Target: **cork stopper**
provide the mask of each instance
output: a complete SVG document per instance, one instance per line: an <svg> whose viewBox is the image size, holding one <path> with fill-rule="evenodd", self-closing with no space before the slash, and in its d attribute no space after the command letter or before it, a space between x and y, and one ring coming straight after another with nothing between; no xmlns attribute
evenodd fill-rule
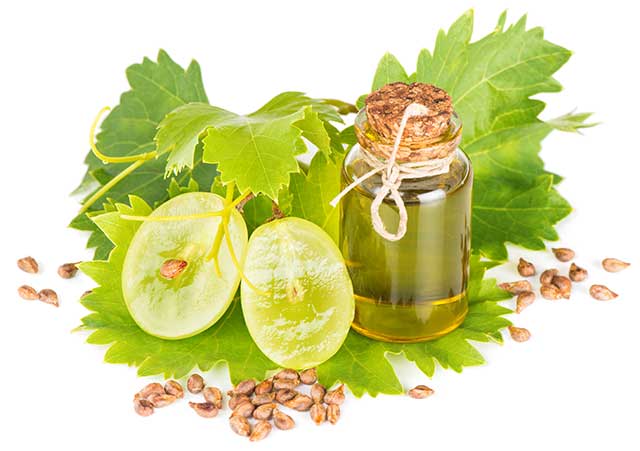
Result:
<svg viewBox="0 0 640 451"><path fill-rule="evenodd" d="M356 127L356 134L361 145L381 158L388 158L393 149L393 143L397 135L404 112L409 105L415 103L423 105L428 108L425 114L409 118L395 159L400 162L415 162L446 157L457 148L461 134L461 127L452 126L452 120L455 115L450 96L442 89L430 84L420 83L407 84L398 82L386 85L368 95L365 101L366 127Z"/></svg>

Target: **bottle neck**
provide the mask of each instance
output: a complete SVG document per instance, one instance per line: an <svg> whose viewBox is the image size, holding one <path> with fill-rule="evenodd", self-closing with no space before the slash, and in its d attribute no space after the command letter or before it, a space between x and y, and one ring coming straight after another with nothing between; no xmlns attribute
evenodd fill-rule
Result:
<svg viewBox="0 0 640 451"><path fill-rule="evenodd" d="M410 128L403 132L395 156L395 162L403 165L418 166L426 163L430 160L445 160L450 158L457 148L462 134L462 123L454 112L442 134L428 139L413 137ZM355 121L354 128L357 138L363 152L368 153L383 163L390 159L394 153L394 142L378 133L369 121L364 109L358 113Z"/></svg>

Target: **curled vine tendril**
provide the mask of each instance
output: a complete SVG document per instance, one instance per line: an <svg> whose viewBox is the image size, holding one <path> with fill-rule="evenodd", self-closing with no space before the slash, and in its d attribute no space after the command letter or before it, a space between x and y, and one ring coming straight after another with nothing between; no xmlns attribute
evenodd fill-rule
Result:
<svg viewBox="0 0 640 451"><path fill-rule="evenodd" d="M89 143L93 154L105 164L132 163L104 185L85 201L80 209L79 214L85 213L92 205L118 183L146 162L157 157L157 151L147 152L142 154L123 157L114 157L103 154L97 147L95 140L95 132L98 125L103 114L111 109L108 107L104 107L99 112L94 120L90 130Z"/></svg>

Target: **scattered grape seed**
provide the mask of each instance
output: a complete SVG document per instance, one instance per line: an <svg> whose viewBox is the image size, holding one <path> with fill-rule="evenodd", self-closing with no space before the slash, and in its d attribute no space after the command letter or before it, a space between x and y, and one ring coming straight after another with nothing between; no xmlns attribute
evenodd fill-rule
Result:
<svg viewBox="0 0 640 451"><path fill-rule="evenodd" d="M37 292L33 287L27 285L23 285L18 288L18 293L21 298L25 300L38 300L39 296Z"/></svg>
<svg viewBox="0 0 640 451"><path fill-rule="evenodd" d="M38 297L40 301L54 306L59 308L59 301L57 293L51 289L43 289L38 293Z"/></svg>
<svg viewBox="0 0 640 451"><path fill-rule="evenodd" d="M240 403L233 409L233 411L232 415L239 415L247 418L252 416L252 414L255 409L255 407L253 403L249 401L244 401Z"/></svg>
<svg viewBox="0 0 640 451"><path fill-rule="evenodd" d="M434 390L429 387L425 385L417 385L417 386L409 390L407 393L409 396L415 399L423 399L428 397L434 394Z"/></svg>
<svg viewBox="0 0 640 451"><path fill-rule="evenodd" d="M618 259L614 258L606 258L602 261L602 265L605 270L609 272L618 272L623 270L630 266L630 263L624 262Z"/></svg>
<svg viewBox="0 0 640 451"><path fill-rule="evenodd" d="M340 386L333 390L326 393L324 397L324 402L328 404L337 404L339 405L343 403L345 399L344 390L344 384L341 384Z"/></svg>
<svg viewBox="0 0 640 451"><path fill-rule="evenodd" d="M305 370L300 373L300 379L303 384L307 385L311 385L317 382L317 372L316 368L312 368Z"/></svg>
<svg viewBox="0 0 640 451"><path fill-rule="evenodd" d="M68 279L73 278L76 274L78 270L77 264L79 264L78 262L76 263L66 263L60 266L57 271L59 276L64 279Z"/></svg>
<svg viewBox="0 0 640 451"><path fill-rule="evenodd" d="M326 393L326 390L324 386L318 383L316 383L311 387L310 392L310 394L314 403L319 403L323 402L324 397Z"/></svg>
<svg viewBox="0 0 640 451"><path fill-rule="evenodd" d="M17 261L18 266L22 271L34 274L39 272L39 266L36 260L32 256L28 256L22 258Z"/></svg>
<svg viewBox="0 0 640 451"><path fill-rule="evenodd" d="M228 403L228 407L232 410L233 410L239 405L244 402L250 402L250 398L246 395L234 395L232 394L229 399Z"/></svg>
<svg viewBox="0 0 640 451"><path fill-rule="evenodd" d="M276 390L281 390L285 389L292 390L296 388L300 383L299 379L294 380L292 379L275 379L273 383L273 388Z"/></svg>
<svg viewBox="0 0 640 451"><path fill-rule="evenodd" d="M309 412L312 419L316 425L321 425L326 419L327 414L326 407L319 403L314 403Z"/></svg>
<svg viewBox="0 0 640 451"><path fill-rule="evenodd" d="M253 393L256 386L256 381L252 379L248 379L238 383L233 390L234 395L250 395Z"/></svg>
<svg viewBox="0 0 640 451"><path fill-rule="evenodd" d="M300 377L299 373L295 370L291 369L283 369L274 376L274 379L287 380L293 380L297 381Z"/></svg>
<svg viewBox="0 0 640 451"><path fill-rule="evenodd" d="M144 417L151 416L154 412L154 408L152 403L145 399L134 399L134 409L137 414Z"/></svg>
<svg viewBox="0 0 640 451"><path fill-rule="evenodd" d="M530 291L526 291L518 294L516 302L516 313L520 313L529 306L535 302L536 296L534 292Z"/></svg>
<svg viewBox="0 0 640 451"><path fill-rule="evenodd" d="M571 260L575 257L575 252L572 250L568 248L552 248L552 252L553 252L557 260L561 261L562 262L567 262Z"/></svg>
<svg viewBox="0 0 640 451"><path fill-rule="evenodd" d="M523 277L528 277L532 276L536 274L535 266L530 262L527 261L520 257L519 262L517 268L518 269L518 273Z"/></svg>
<svg viewBox="0 0 640 451"><path fill-rule="evenodd" d="M607 287L603 285L592 285L589 291L591 296L595 299L601 301L606 301L614 299L619 295L612 291Z"/></svg>
<svg viewBox="0 0 640 451"><path fill-rule="evenodd" d="M550 269L548 269L543 272L540 277L540 283L543 285L550 285L553 278L555 276L559 274L558 270L554 268Z"/></svg>
<svg viewBox="0 0 640 451"><path fill-rule="evenodd" d="M212 418L217 416L219 411L217 407L213 403L207 402L201 403L189 402L189 406L200 416L204 418Z"/></svg>
<svg viewBox="0 0 640 451"><path fill-rule="evenodd" d="M274 409L278 406L274 403L267 403L259 406L254 410L252 414L253 418L260 420L269 420L272 416Z"/></svg>
<svg viewBox="0 0 640 451"><path fill-rule="evenodd" d="M312 399L308 396L304 394L297 394L294 398L289 400L284 403L285 406L298 411L308 411L314 403Z"/></svg>
<svg viewBox="0 0 640 451"><path fill-rule="evenodd" d="M281 389L276 392L276 398L275 396L276 401L282 404L283 404L292 399L298 394L295 390L287 389Z"/></svg>
<svg viewBox="0 0 640 451"><path fill-rule="evenodd" d="M271 392L273 388L273 380L271 379L267 379L257 384L254 390L255 395L262 395L262 394Z"/></svg>
<svg viewBox="0 0 640 451"><path fill-rule="evenodd" d="M272 427L270 423L264 420L261 420L256 423L248 439L253 442L261 440L267 437L271 431Z"/></svg>
<svg viewBox="0 0 640 451"><path fill-rule="evenodd" d="M528 291L532 291L532 287L529 281L525 280L518 281L512 282L507 282L499 284L499 287L508 292L514 295L516 295L522 292Z"/></svg>
<svg viewBox="0 0 640 451"><path fill-rule="evenodd" d="M272 413L273 421L275 426L279 429L283 430L287 430L292 429L295 425L295 421L288 415L280 411L279 409L275 408Z"/></svg>
<svg viewBox="0 0 640 451"><path fill-rule="evenodd" d="M189 378L187 382L187 389L190 393L195 394L201 393L205 386L203 378L198 374L192 374Z"/></svg>
<svg viewBox="0 0 640 451"><path fill-rule="evenodd" d="M338 421L340 417L341 412L340 410L340 406L337 404L329 404L327 407L327 420L333 425L335 425Z"/></svg>
<svg viewBox="0 0 640 451"><path fill-rule="evenodd" d="M148 396L147 399L156 408L161 408L173 404L177 400L176 396L165 393L163 388L163 393L154 393Z"/></svg>
<svg viewBox="0 0 640 451"><path fill-rule="evenodd" d="M271 403L274 401L276 393L272 392L268 392L270 393L265 393L257 395L258 394L254 395L251 401L255 406Z"/></svg>
<svg viewBox="0 0 640 451"><path fill-rule="evenodd" d="M569 271L569 275L570 279L574 282L579 282L583 281L587 278L588 274L587 270L583 268L578 266L574 263L572 263Z"/></svg>
<svg viewBox="0 0 640 451"><path fill-rule="evenodd" d="M251 427L248 421L244 416L236 415L232 415L229 420L230 427L235 433L239 435L248 437L251 432Z"/></svg>
<svg viewBox="0 0 640 451"><path fill-rule="evenodd" d="M141 399L147 399L153 394L161 394L165 393L164 387L160 383L154 382L148 384L134 396Z"/></svg>
<svg viewBox="0 0 640 451"><path fill-rule="evenodd" d="M202 392L205 400L210 403L214 405L218 409L222 409L222 394L221 390L216 387L205 387Z"/></svg>
<svg viewBox="0 0 640 451"><path fill-rule="evenodd" d="M557 286L553 285L542 285L540 288L540 292L543 298L549 300L558 300L562 298L562 294L560 290Z"/></svg>
<svg viewBox="0 0 640 451"><path fill-rule="evenodd" d="M177 399L185 397L184 396L184 390L181 384L174 380L170 380L165 383L164 388L164 389L167 394L175 396Z"/></svg>
<svg viewBox="0 0 640 451"><path fill-rule="evenodd" d="M522 328L513 326L509 326L508 329L511 337L514 341L519 342L525 342L529 340L531 336L530 332L526 328Z"/></svg>
<svg viewBox="0 0 640 451"><path fill-rule="evenodd" d="M565 276L556 275L552 279L551 283L558 288L562 297L569 300L570 297L572 286L571 280Z"/></svg>

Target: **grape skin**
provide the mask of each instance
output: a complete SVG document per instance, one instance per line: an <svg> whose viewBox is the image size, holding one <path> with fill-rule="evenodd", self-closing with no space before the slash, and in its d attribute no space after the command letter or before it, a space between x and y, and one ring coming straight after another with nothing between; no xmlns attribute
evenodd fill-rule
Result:
<svg viewBox="0 0 640 451"><path fill-rule="evenodd" d="M245 267L245 276L264 293L259 293L242 283L242 307L248 329L257 345L267 357L281 366L301 369L313 367L329 359L341 346L350 328L354 313L353 289L347 270L340 252L329 236L319 227L308 221L298 218L290 217L264 224L254 231L249 242Z"/></svg>
<svg viewBox="0 0 640 451"><path fill-rule="evenodd" d="M221 277L216 274L214 262L206 257L212 248L220 217L205 218L163 222L145 222L140 226L131 242L123 265L122 278L123 295L130 313L136 323L147 333L164 339L180 339L195 335L211 326L221 317L230 305L240 281L240 274L232 262L226 244L222 243L218 256L220 261ZM156 209L150 216L177 216L197 214L221 210L224 206L224 201L220 196L210 193L198 192L181 194L168 201ZM247 231L243 217L232 208L229 225L234 250L242 262L247 246ZM166 259L181 259L188 262L186 269L176 279L170 280L161 277L159 270Z"/></svg>

